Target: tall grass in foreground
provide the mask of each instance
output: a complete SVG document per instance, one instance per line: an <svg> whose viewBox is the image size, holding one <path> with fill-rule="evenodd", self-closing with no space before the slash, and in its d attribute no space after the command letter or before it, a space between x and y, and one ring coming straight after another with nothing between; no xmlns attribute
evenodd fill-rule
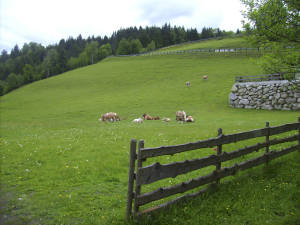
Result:
<svg viewBox="0 0 300 225"><path fill-rule="evenodd" d="M185 55L174 56L109 58L95 65L86 67L28 85L1 97L0 111L1 115L0 131L1 137L1 183L0 190L1 224L126 224L125 217L129 148L130 138L145 139L145 147L178 144L215 137L220 126L225 134L265 127L266 120L273 126L296 121L300 112L233 109L228 106L228 96L236 75L253 75L261 72L257 65L246 57L206 57ZM270 163L268 167L259 167L240 174L230 183L220 185L216 191L164 212L160 215L144 219L141 223L168 224L269 224L297 224L299 216L299 154L297 152ZM172 118L170 124L159 121L147 121L140 125L130 122L144 113ZM184 110L195 118L196 122L192 124L182 124L174 122L176 110ZM118 123L102 123L98 121L100 114L111 111L117 112L122 120ZM187 79L192 83L190 89L185 86ZM202 75L208 75L208 81L202 80ZM211 150L207 149L205 154L209 154Z"/></svg>

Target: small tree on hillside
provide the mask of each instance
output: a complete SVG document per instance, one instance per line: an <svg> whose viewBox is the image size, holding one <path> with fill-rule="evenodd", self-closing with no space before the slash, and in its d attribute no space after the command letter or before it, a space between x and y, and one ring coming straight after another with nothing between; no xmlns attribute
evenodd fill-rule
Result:
<svg viewBox="0 0 300 225"><path fill-rule="evenodd" d="M29 64L26 64L23 69L23 73L24 81L26 84L32 82L33 80L34 75L34 71L33 67Z"/></svg>
<svg viewBox="0 0 300 225"><path fill-rule="evenodd" d="M100 59L102 59L110 55L112 55L112 49L110 44L108 43L104 45L102 45L99 49L99 55Z"/></svg>
<svg viewBox="0 0 300 225"><path fill-rule="evenodd" d="M156 46L154 41L152 40L147 46L146 50L149 52L150 51L152 51L156 49Z"/></svg>
<svg viewBox="0 0 300 225"><path fill-rule="evenodd" d="M130 43L131 47L131 52L129 53L133 54L137 54L140 53L143 47L139 39L133 39L133 41L132 39Z"/></svg>
<svg viewBox="0 0 300 225"><path fill-rule="evenodd" d="M131 47L129 41L127 39L123 38L119 43L118 45L117 52L118 55L126 55L130 54L131 51Z"/></svg>
<svg viewBox="0 0 300 225"><path fill-rule="evenodd" d="M90 63L93 64L94 64L94 60L95 62L98 58L98 42L94 41L93 41L90 43L86 44L85 50L84 51L89 59L90 59Z"/></svg>

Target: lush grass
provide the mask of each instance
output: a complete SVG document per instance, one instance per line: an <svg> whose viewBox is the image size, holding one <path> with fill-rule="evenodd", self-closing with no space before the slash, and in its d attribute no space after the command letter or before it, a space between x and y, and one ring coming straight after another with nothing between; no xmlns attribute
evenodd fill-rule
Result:
<svg viewBox="0 0 300 225"><path fill-rule="evenodd" d="M1 192L0 203L3 223L12 224L124 224L126 202L129 144L131 138L144 139L146 147L183 143L216 136L218 127L223 127L224 134L264 127L266 120L272 125L295 122L300 112L252 110L235 109L228 107L228 96L236 75L253 75L261 72L257 65L246 57L206 57L184 55L180 56L132 57L110 58L95 65L86 67L28 85L1 97L0 111L1 115ZM297 187L299 188L299 152L270 163L270 169L258 168L239 175L233 183L221 184L219 190L211 195L205 195L194 201L164 212L168 221L159 215L150 219L157 224L195 224L199 223L208 224L267 224L267 221L288 221L297 222L299 210ZM169 124L159 121L148 121L140 125L130 122L139 117L145 112L154 115L173 118ZM183 109L197 120L192 124L182 124L174 122L175 112ZM98 121L100 114L110 111L117 112L123 121L117 123L102 123ZM193 152L171 158L175 160L187 157L199 157L199 153ZM274 214L265 214L261 211L264 207ZM184 87L187 80L191 82L191 88ZM200 155L210 154L212 149L208 149ZM201 80L204 74L209 76L207 81ZM261 190L268 185L272 186L267 191ZM150 223L147 217L141 223ZM152 189L148 186L144 190ZM161 183L167 184L168 180Z"/></svg>
<svg viewBox="0 0 300 225"><path fill-rule="evenodd" d="M186 43L175 45L157 50L160 51L173 51L184 50L201 49L205 49L212 48L216 49L221 48L242 48L251 47L251 43L249 43L245 37L236 37L234 38L229 38L210 40L206 40L202 41L202 40L196 42Z"/></svg>

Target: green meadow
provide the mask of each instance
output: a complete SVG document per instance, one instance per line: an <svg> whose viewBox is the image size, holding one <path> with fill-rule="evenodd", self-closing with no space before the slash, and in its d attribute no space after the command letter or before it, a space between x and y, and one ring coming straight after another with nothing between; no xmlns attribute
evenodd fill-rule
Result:
<svg viewBox="0 0 300 225"><path fill-rule="evenodd" d="M262 72L255 59L232 56L170 55L168 56L150 56L110 57L94 65L78 69L24 86L0 98L1 169L0 174L1 184L0 195L1 224L300 224L300 163L300 153L296 152L273 161L267 166L261 166L239 173L203 195L190 201L153 215L144 217L141 221L126 222L125 218L130 142L132 138L145 140L145 147L157 147L163 145L173 145L202 140L216 136L218 127L226 134L234 133L264 127L267 120L272 126L296 122L300 113L295 111L276 111L237 109L229 107L228 98L235 76L261 74ZM163 161L184 160L188 157L194 158L215 153L211 148L200 152L194 151L179 156L161 158ZM131 120L141 117L143 113L171 118L171 122L167 123L160 121L146 121L142 124L134 124ZM184 124L175 122L175 113L180 109L195 118L195 123ZM98 121L102 113L114 111L121 117L121 122L107 123ZM142 191L190 178L191 174L179 177L174 180L168 179L152 186L146 187ZM226 146L225 151L233 150L248 143ZM193 175L205 174L213 168L192 172ZM191 87L184 86L186 81L191 81ZM202 80L202 75L207 75L209 80Z"/></svg>
<svg viewBox="0 0 300 225"><path fill-rule="evenodd" d="M179 44L163 48L158 51L175 51L184 50L203 49L207 49L211 48L215 49L222 48L248 48L252 47L251 43L248 42L245 38L241 37L236 37L232 38L215 39L207 40L203 40L192 42L188 44L182 43L184 44Z"/></svg>

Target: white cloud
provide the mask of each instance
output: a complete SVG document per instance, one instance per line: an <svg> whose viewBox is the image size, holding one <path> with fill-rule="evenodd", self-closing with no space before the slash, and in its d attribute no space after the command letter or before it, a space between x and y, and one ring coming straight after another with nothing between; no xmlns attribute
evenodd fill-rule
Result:
<svg viewBox="0 0 300 225"><path fill-rule="evenodd" d="M158 0L109 0L87 0L83 1L73 0L0 0L0 52L2 49L11 50L17 43L21 48L25 42L35 41L44 45L57 43L61 39L71 36L76 37L80 34L84 37L111 35L113 31L131 26L162 25L166 22L170 22L173 25L184 26L187 28L197 28L200 32L203 27L219 27L226 30L241 27L240 5L239 0L232 0L228 1L220 0L172 0L166 0L162 1Z"/></svg>

